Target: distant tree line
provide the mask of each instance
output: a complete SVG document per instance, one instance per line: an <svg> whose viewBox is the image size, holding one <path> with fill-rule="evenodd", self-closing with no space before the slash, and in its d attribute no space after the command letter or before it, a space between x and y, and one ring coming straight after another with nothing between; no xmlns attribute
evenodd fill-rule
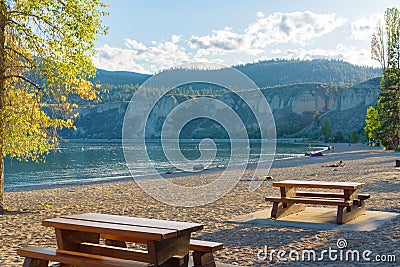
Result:
<svg viewBox="0 0 400 267"><path fill-rule="evenodd" d="M339 60L318 59L310 60L290 60L277 59L273 60L264 61L235 66L235 68L241 71L247 75L260 87L265 87L290 84L309 82L319 82L333 86L337 85L341 87L350 87L354 84L362 82L372 78L381 76L381 70L377 68L358 66Z"/></svg>
<svg viewBox="0 0 400 267"><path fill-rule="evenodd" d="M156 88L141 86L138 84L119 84L115 85L106 83L107 84L102 84L101 90L100 97L103 103L118 102L129 102L140 87L141 97L148 98L148 99L160 97L164 95L175 95L194 96L217 96L229 92L229 90L213 85L197 85L195 84L191 85L181 86L177 88L170 89L161 87L162 88ZM166 94L163 92L167 92Z"/></svg>

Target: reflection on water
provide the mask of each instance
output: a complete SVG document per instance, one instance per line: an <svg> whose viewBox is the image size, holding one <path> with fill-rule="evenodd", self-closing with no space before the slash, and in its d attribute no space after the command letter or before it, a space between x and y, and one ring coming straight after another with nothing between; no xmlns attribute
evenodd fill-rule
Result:
<svg viewBox="0 0 400 267"><path fill-rule="evenodd" d="M20 162L16 160L11 160L7 158L5 162L5 190L7 191L48 186L65 185L92 182L110 181L132 177L125 163L121 140L94 140L74 141L62 144L61 147L50 152L47 157L45 163ZM181 170L176 168L169 163L166 157L160 142L155 140L146 141L147 155L160 173L171 172L180 172ZM144 157L139 145L131 142L127 148L134 156L137 152L134 162L130 161L130 168L133 176L146 176L149 163ZM210 169L219 165L225 165L229 162L231 155L231 144L229 140L219 140L215 142L217 150L215 159L210 164ZM179 144L179 148L184 157L190 160L195 160L200 158L201 154L199 148L198 149L200 140L181 140ZM304 145L287 144L281 144L277 143L276 158L298 155L304 153L305 148ZM260 141L255 140L250 142L250 153L249 162L254 162L258 160L260 156Z"/></svg>

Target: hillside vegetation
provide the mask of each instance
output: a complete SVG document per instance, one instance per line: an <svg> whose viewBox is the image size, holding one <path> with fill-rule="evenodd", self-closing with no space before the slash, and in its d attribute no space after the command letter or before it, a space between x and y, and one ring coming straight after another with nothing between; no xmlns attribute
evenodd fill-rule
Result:
<svg viewBox="0 0 400 267"><path fill-rule="evenodd" d="M376 77L381 76L382 72L379 68L375 68L358 66L345 62L337 60L316 59L311 61L297 60L276 60L264 61L236 66L235 68L241 71L251 78L259 87L266 87L300 83L316 82L326 84L336 85L341 87L350 86L370 79Z"/></svg>
<svg viewBox="0 0 400 267"><path fill-rule="evenodd" d="M264 61L235 66L234 67L252 79L258 87L264 88L302 83L320 83L325 84L330 88L343 88L350 87L355 84L377 77L381 76L381 70L376 68L357 66L346 62L335 60L316 59L307 61L301 60L276 60ZM129 101L136 91L151 75L120 71L116 72L112 72L99 69L95 80L101 83L103 91L101 95L103 103L112 102ZM217 96L229 92L229 90L209 84L200 83L196 83L175 88L169 93L179 95L210 95ZM148 98L159 97L159 90L156 88L142 88L142 90L148 92Z"/></svg>

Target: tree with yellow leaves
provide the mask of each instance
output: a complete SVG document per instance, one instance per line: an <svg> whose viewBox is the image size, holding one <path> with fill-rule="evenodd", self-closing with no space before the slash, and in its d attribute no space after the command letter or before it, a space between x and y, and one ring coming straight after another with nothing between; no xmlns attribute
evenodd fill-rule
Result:
<svg viewBox="0 0 400 267"><path fill-rule="evenodd" d="M94 43L100 35L106 34L106 28L102 26L102 18L107 15L106 5L98 0L0 0L0 215L5 210L4 196L4 158L8 156L22 160L41 160L48 151L58 145L57 130L64 128L73 128L78 98L92 100L98 97L97 86L88 80L95 75L95 68L91 59L95 52Z"/></svg>

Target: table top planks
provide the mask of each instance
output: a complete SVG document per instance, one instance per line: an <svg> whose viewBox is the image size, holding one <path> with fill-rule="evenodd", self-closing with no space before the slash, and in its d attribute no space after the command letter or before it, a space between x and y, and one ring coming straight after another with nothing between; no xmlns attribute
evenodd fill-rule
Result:
<svg viewBox="0 0 400 267"><path fill-rule="evenodd" d="M76 215L64 216L60 218L46 219L42 221L42 226L53 227L58 229L105 234L121 236L129 236L145 240L161 240L179 236L187 233L197 231L203 229L202 224L151 219L114 215L90 213Z"/></svg>
<svg viewBox="0 0 400 267"><path fill-rule="evenodd" d="M315 181L293 180L283 180L285 181L274 182L273 181L272 186L277 187L288 187L309 188L316 188L333 189L354 190L361 188L365 186L365 183L349 182L335 182Z"/></svg>
<svg viewBox="0 0 400 267"><path fill-rule="evenodd" d="M47 219L42 221L42 226L53 227L59 229L76 231L93 233L106 234L118 235L125 236L130 236L130 235L147 240L161 240L170 238L178 236L178 231L171 229L165 229L146 227L134 226L111 223L98 222L78 220L73 219L61 218L55 218L53 219Z"/></svg>
<svg viewBox="0 0 400 267"><path fill-rule="evenodd" d="M180 231L196 231L204 229L203 228L202 224L183 222L152 219L125 216L104 214L90 213L86 213L84 214L75 215L67 216L62 216L62 218L73 219L78 220L98 222L118 224L122 225L135 226L154 228L165 229Z"/></svg>

